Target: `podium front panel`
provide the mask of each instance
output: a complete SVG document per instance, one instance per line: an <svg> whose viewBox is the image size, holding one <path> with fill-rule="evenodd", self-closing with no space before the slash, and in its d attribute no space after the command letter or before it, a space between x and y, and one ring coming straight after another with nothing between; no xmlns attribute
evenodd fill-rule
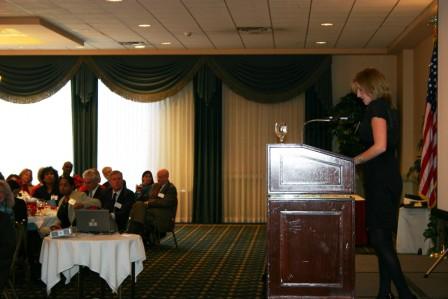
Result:
<svg viewBox="0 0 448 299"><path fill-rule="evenodd" d="M284 297L307 298L311 296L330 298L354 298L354 207L354 200L350 197L340 198L330 198L297 197L288 199L280 198L271 198L268 203L268 298Z"/></svg>
<svg viewBox="0 0 448 299"><path fill-rule="evenodd" d="M267 159L268 245L268 298L354 298L355 269L354 271L355 201L351 195L355 191L354 180L354 166L353 159L302 144L268 144L267 149Z"/></svg>

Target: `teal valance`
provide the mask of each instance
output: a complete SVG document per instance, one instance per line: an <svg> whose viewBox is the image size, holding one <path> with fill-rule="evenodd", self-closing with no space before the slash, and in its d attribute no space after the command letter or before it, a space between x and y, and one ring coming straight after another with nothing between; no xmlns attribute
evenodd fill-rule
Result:
<svg viewBox="0 0 448 299"><path fill-rule="evenodd" d="M0 57L0 74L3 78L0 82L0 97L9 101L21 103L31 103L44 99L57 91L71 79L77 71L82 60L112 91L126 98L137 101L146 102L161 100L175 94L191 81L201 66L205 64L227 85L238 94L250 100L264 103L285 101L304 92L318 80L331 67L331 55L255 55L213 56L163 55L153 55L151 56L98 56L86 57L64 56L6 56Z"/></svg>
<svg viewBox="0 0 448 299"><path fill-rule="evenodd" d="M179 91L188 83L192 80L194 75L202 63L202 59L198 56L99 56L88 59L87 63L96 74L111 90L125 98L136 101L145 102L158 101L173 95Z"/></svg>
<svg viewBox="0 0 448 299"><path fill-rule="evenodd" d="M72 78L79 68L80 62L80 58L73 56L44 56L40 57L28 56L4 56L0 58L0 74L1 78L0 85L0 98L10 102L23 103L32 103L37 102L46 98L57 92L61 88Z"/></svg>
<svg viewBox="0 0 448 299"><path fill-rule="evenodd" d="M286 101L304 92L322 76L326 71L330 70L331 60L331 56L327 55L275 55L247 56L238 55L240 56L216 56L208 59L208 63L217 76L235 92L252 101L269 103Z"/></svg>

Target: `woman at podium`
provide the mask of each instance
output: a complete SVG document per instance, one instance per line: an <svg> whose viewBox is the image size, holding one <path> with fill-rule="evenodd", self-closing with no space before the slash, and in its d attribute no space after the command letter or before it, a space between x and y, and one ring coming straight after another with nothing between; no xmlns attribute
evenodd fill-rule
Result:
<svg viewBox="0 0 448 299"><path fill-rule="evenodd" d="M394 109L392 109L389 87L383 74L374 68L367 68L358 73L352 81L352 89L366 106L365 114L359 126L358 133L365 150L354 158L356 166L362 163L366 204L366 223L370 244L374 249L378 259L380 280L377 298L393 298L391 291L391 281L393 281L398 291L400 299L416 298L411 292L403 275L393 242L393 233L397 225L399 204L402 187L402 183L397 156L397 149L399 138L398 118Z"/></svg>

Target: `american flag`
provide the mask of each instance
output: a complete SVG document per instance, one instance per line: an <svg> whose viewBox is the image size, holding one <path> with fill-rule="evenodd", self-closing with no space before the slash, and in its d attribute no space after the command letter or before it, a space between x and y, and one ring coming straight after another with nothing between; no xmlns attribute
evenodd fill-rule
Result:
<svg viewBox="0 0 448 299"><path fill-rule="evenodd" d="M423 142L421 160L421 173L419 185L419 192L421 196L427 199L430 207L435 207L437 196L437 116L437 47L437 42L435 40L432 55L431 62L429 66L429 74L427 91L425 115L423 129Z"/></svg>

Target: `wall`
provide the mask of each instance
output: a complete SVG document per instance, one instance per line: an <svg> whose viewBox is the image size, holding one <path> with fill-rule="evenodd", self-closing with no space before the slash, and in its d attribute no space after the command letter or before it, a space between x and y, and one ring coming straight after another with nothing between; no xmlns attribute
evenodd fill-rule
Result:
<svg viewBox="0 0 448 299"><path fill-rule="evenodd" d="M414 52L412 49L402 50L397 57L397 107L400 114L401 141L399 150L400 164L400 168L404 181L404 193L415 193L416 183L415 185L415 180L405 178L409 168L413 164L416 158L416 142L414 124L415 107L414 102L415 95L414 80Z"/></svg>
<svg viewBox="0 0 448 299"><path fill-rule="evenodd" d="M448 1L439 1L439 26L438 73L438 150L438 181L442 183L437 185L437 207L442 210L448 213L448 184L445 183L448 181L448 155L445 154L448 150L448 118L442 118L442 116L448 114L448 105L447 101L448 95L448 86L446 83L448 80L448 38L447 34L448 22Z"/></svg>

